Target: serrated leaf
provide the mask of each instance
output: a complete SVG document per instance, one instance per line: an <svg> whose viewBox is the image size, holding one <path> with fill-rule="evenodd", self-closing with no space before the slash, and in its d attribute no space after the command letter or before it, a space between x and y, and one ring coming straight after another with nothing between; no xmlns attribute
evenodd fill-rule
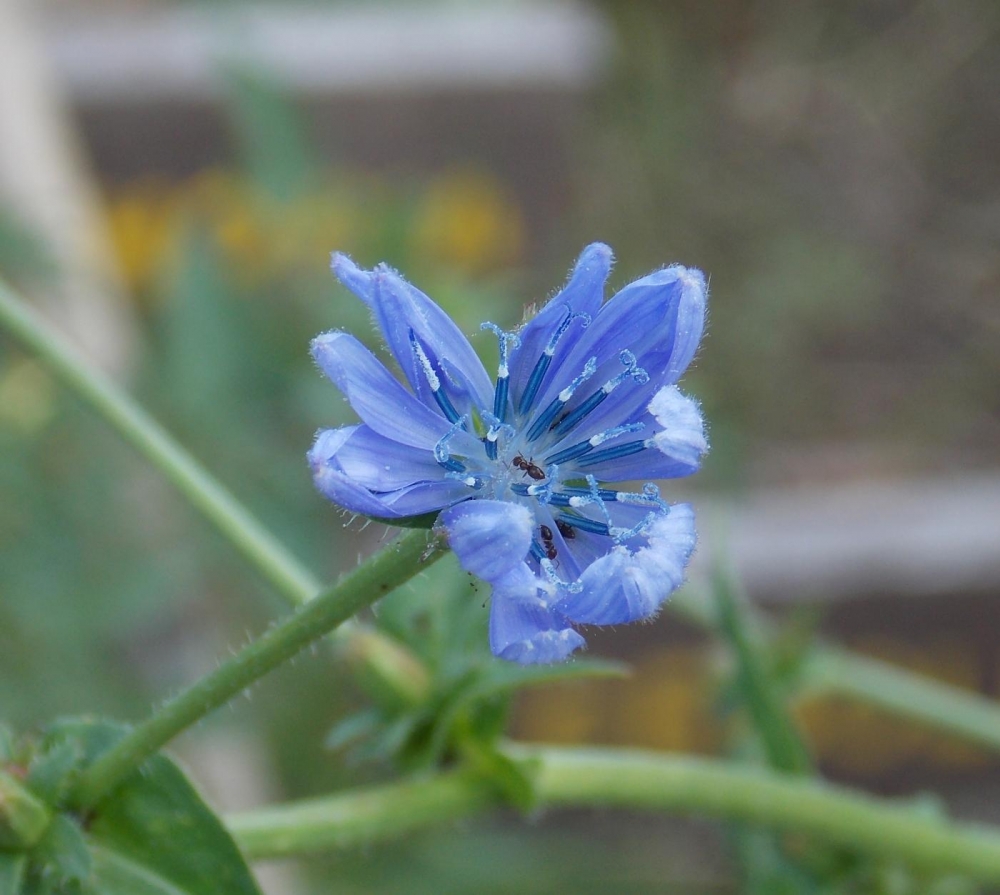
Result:
<svg viewBox="0 0 1000 895"><path fill-rule="evenodd" d="M87 819L86 841L93 856L95 893L195 895L261 895L242 856L227 830L199 795L181 770L164 755L153 756L103 800ZM116 742L126 729L110 722L72 719L55 725L46 734L53 750L60 743L76 743L79 754L91 760Z"/></svg>

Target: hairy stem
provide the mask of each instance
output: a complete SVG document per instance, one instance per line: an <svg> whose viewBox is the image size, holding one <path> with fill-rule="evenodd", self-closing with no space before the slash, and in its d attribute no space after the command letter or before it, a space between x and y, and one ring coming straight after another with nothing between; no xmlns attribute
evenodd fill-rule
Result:
<svg viewBox="0 0 1000 895"><path fill-rule="evenodd" d="M296 606L304 604L321 591L321 583L260 522L189 453L173 439L165 429L117 385L81 358L78 353L0 280L0 325L34 353L67 387L86 402L169 481L287 601ZM351 625L350 632L364 635L348 645L349 658L379 678L386 677L382 672L405 667L407 675L390 674L381 684L396 691L398 700L411 703L422 698L429 683L429 674L417 659L399 643L373 630Z"/></svg>
<svg viewBox="0 0 1000 895"><path fill-rule="evenodd" d="M961 873L983 881L1000 881L1000 833L989 828L927 816L914 808L817 781L712 759L653 753L635 750L511 745L505 751L513 759L529 762L540 807L602 807L647 810L741 821L764 827L810 835L880 857L898 859L924 870ZM269 858L370 844L437 823L469 816L501 805L500 796L475 777L461 770L409 782L389 784L228 817L227 824L250 858Z"/></svg>
<svg viewBox="0 0 1000 895"><path fill-rule="evenodd" d="M165 704L157 713L134 729L83 773L74 794L74 803L79 807L90 807L107 794L132 771L174 737L360 610L398 587L446 551L433 533L425 530L411 530L381 550L332 587L301 607L291 616L273 627L184 692Z"/></svg>

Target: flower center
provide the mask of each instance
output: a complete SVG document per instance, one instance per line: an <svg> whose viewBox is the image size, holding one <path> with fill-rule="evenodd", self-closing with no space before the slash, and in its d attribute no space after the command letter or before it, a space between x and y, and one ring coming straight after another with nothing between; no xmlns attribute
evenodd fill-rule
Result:
<svg viewBox="0 0 1000 895"><path fill-rule="evenodd" d="M585 422L617 388L627 384L644 385L650 378L629 349L619 352L620 369L593 391L587 384L598 373L598 359L594 355L542 409L538 407L558 343L576 316L567 313L536 361L515 410L510 393L509 351L520 343L518 334L505 332L491 322L482 325L497 335L500 353L492 407L470 406L468 412L460 416L418 341L413 346L435 400L453 426L434 448L435 459L455 478L477 492L476 496L525 504L540 521L531 554L543 565L558 555L551 521L565 544L576 539L578 533L609 537L621 544L642 533L655 517L668 510L655 485L647 484L640 493L601 487L592 471L602 463L645 450L653 443L651 438L626 438L645 429L643 422L625 423L602 429L586 437L578 436ZM482 454L454 455L450 445L462 433L475 433L483 447ZM647 513L615 513L615 504L648 509ZM616 517L634 520L634 524L616 524Z"/></svg>

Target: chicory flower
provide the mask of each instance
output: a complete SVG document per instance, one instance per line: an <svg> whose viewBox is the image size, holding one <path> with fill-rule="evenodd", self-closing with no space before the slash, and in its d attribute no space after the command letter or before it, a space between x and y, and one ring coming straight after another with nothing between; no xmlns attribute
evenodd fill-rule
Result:
<svg viewBox="0 0 1000 895"><path fill-rule="evenodd" d="M363 423L320 432L308 456L315 483L324 496L352 512L389 520L434 513L462 567L491 584L490 644L495 656L525 664L559 662L585 643L575 626L617 624L649 618L681 582L695 543L694 514L689 504L668 505L651 480L684 476L696 471L707 448L701 411L675 385L695 353L704 326L706 285L702 272L674 264L635 281L604 303L604 291L613 256L608 246L593 243L584 250L563 289L520 329L508 333L487 322L499 341L499 366L493 380L459 328L432 300L383 264L366 272L341 253L333 256L335 275L368 306L402 372L405 386L351 334L334 330L313 340L312 354L323 371L341 390ZM615 485L646 480L642 488Z"/></svg>

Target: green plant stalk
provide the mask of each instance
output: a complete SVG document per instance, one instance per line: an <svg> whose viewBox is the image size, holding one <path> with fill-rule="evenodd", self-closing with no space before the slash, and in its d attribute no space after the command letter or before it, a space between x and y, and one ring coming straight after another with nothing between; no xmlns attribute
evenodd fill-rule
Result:
<svg viewBox="0 0 1000 895"><path fill-rule="evenodd" d="M820 642L814 647L803 668L798 698L827 694L845 696L884 710L899 717L950 733L994 752L1000 752L1000 704L969 690L943 682L855 652ZM690 585L675 595L669 605L683 619L707 630L718 631L720 624L718 614L709 595ZM743 610L747 635L765 649L774 635L773 628L761 612L748 605Z"/></svg>
<svg viewBox="0 0 1000 895"><path fill-rule="evenodd" d="M292 615L249 644L209 674L165 705L150 718L133 729L117 744L83 772L74 793L73 804L84 809L93 806L129 774L174 737L319 638L347 620L356 612L392 591L441 556L446 549L432 531L410 530L364 562L337 584L301 607Z"/></svg>
<svg viewBox="0 0 1000 895"><path fill-rule="evenodd" d="M273 858L360 847L388 840L441 823L450 822L499 806L497 788L476 775L463 771L451 771L415 779L362 788L330 797L313 798L228 817L226 823L244 854L251 858Z"/></svg>
<svg viewBox="0 0 1000 895"><path fill-rule="evenodd" d="M721 633L735 655L737 670L737 682L754 727L761 741L770 766L776 770L799 774L808 774L813 770L810 756L796 726L777 691L764 657L761 639L753 637L745 618L748 608L747 602L736 590L728 572L720 568L715 570L713 577L713 589Z"/></svg>
<svg viewBox="0 0 1000 895"><path fill-rule="evenodd" d="M983 881L1000 882L1000 833L990 828L929 817L916 809L818 781L712 759L629 750L511 745L504 750L510 758L529 763L539 807L600 807L647 810L731 820L818 837L879 857L898 859L923 870L960 873ZM385 785L229 817L226 823L249 858L262 859L357 846L382 841L437 823L465 817L502 805L496 790L485 786L484 781L461 771L437 775L417 781Z"/></svg>
<svg viewBox="0 0 1000 895"><path fill-rule="evenodd" d="M117 385L82 359L72 346L38 316L0 280L0 325L36 355L64 384L110 424L115 430L156 468L293 606L303 605L321 591L321 584L242 504L189 453L175 441L165 429ZM350 645L350 659L375 676L403 667L405 674L391 674L382 685L396 691L398 700L410 704L420 701L429 686L429 674L416 657L402 645L372 629L354 624L342 628L341 640L350 641L355 629L364 630L364 637Z"/></svg>

